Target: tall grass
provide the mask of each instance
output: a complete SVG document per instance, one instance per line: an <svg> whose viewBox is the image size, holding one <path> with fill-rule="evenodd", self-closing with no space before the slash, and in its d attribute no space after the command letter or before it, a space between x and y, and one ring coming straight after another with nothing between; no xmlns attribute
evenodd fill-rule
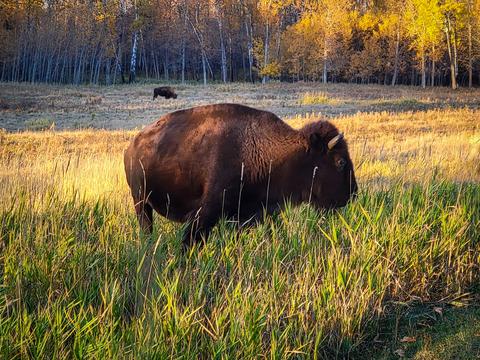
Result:
<svg viewBox="0 0 480 360"><path fill-rule="evenodd" d="M301 353L328 357L353 352L365 340L367 326L383 314L388 301L408 301L415 297L427 301L446 301L466 292L478 280L480 245L479 217L480 211L479 185L430 181L423 186L399 184L371 194L363 192L355 203L338 212L318 213L307 207L294 209L289 206L279 215L237 235L233 226L223 222L216 228L205 247L192 250L184 257L180 249L181 227L162 223L152 243L138 237L135 218L128 208L111 206L107 201L87 202L74 193L60 196L53 191L47 192L41 203L33 204L28 194L19 192L1 213L2 265L0 352L3 358L28 357L43 358L166 357L175 356L198 357L252 358L262 353L277 358ZM140 271L142 259L154 252L149 293L139 316L133 314L146 280Z"/></svg>
<svg viewBox="0 0 480 360"><path fill-rule="evenodd" d="M364 354L379 329L379 321L397 311L395 304L415 301L447 303L469 292L477 292L480 279L480 190L478 167L470 166L478 154L478 125L458 119L458 132L450 134L442 133L431 116L402 119L390 116L390 126L382 136L379 130L386 126L381 115L369 119L370 131L365 132L356 124L371 115L362 114L338 123L348 135L361 189L358 199L340 211L318 212L307 205L295 208L287 204L282 212L238 233L233 225L224 219L217 225L203 248L194 247L184 255L181 249L182 226L157 217L153 238L145 238L140 235L123 175L121 153L132 132L93 132L0 134L0 270L2 278L0 290L0 358L93 358L305 358L330 358ZM432 125L428 131L417 130L418 121ZM394 143L392 135L404 138Z"/></svg>

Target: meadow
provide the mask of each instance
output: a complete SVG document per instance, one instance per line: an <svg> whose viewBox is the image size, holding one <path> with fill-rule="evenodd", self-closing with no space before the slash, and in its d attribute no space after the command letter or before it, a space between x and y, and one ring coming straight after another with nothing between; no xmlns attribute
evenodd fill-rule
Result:
<svg viewBox="0 0 480 360"><path fill-rule="evenodd" d="M272 83L264 85L179 86L179 101L151 101L151 84L109 87L71 87L0 83L0 146L0 358L70 359L134 358L239 359L262 358L358 358L473 359L480 355L480 91L422 90L406 87ZM140 234L123 172L122 152L138 129L162 114L183 107L222 101L238 102L274 111L295 129L324 116L344 131L356 169L360 191L358 199L339 211L318 212L307 205L294 208L287 203L283 212L266 218L263 223L236 233L234 224L222 219L203 247L194 247L184 255L181 249L182 226L156 216L154 234L150 239Z"/></svg>

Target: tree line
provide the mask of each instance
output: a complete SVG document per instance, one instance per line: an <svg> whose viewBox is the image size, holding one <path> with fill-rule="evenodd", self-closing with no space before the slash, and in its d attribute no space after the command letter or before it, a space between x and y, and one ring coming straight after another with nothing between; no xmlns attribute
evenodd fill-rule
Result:
<svg viewBox="0 0 480 360"><path fill-rule="evenodd" d="M305 81L406 84L423 86L447 85L453 87L480 85L480 0L3 0L0 4L0 80L76 84L114 84L146 79L171 81L230 82L236 81L265 82L275 78L284 81Z"/></svg>

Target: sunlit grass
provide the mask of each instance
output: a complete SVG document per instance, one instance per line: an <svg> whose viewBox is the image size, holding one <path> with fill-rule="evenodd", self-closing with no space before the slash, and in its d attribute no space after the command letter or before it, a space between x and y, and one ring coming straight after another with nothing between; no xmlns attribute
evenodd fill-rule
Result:
<svg viewBox="0 0 480 360"><path fill-rule="evenodd" d="M327 104L333 104L338 102L338 100L333 99L329 98L327 94L324 92L307 92L303 94L302 94L299 100L300 104L303 105L308 105Z"/></svg>
<svg viewBox="0 0 480 360"><path fill-rule="evenodd" d="M101 131L0 133L0 256L2 283L0 290L0 358L198 358L315 357L327 358L359 354L373 336L378 321L396 311L395 304L414 301L447 303L474 289L480 280L480 220L479 113L470 109L396 114L359 114L333 120L346 135L357 171L360 189L359 199L342 210L320 213L307 206L296 208L287 205L283 212L239 233L225 219L215 228L206 245L182 255L180 243L182 226L157 217L153 239L141 238L123 172L122 153L134 131ZM316 118L312 116L287 120L296 128ZM150 291L144 300L145 283Z"/></svg>

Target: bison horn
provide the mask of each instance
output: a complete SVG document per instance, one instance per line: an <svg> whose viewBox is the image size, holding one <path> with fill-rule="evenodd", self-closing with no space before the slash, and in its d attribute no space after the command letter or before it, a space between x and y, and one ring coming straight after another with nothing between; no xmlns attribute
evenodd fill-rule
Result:
<svg viewBox="0 0 480 360"><path fill-rule="evenodd" d="M338 135L331 139L328 143L328 149L333 149L338 142L343 138L343 134L341 133L340 133Z"/></svg>

